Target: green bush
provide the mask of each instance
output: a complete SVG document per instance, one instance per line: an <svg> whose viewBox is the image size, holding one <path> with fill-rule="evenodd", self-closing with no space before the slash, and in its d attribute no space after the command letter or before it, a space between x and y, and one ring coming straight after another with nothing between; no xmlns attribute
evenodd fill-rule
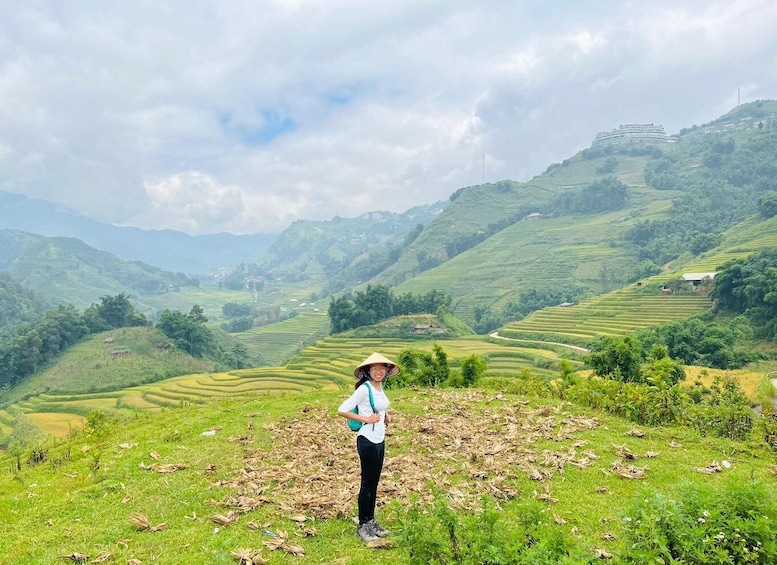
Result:
<svg viewBox="0 0 777 565"><path fill-rule="evenodd" d="M623 521L626 548L623 557L625 563L695 563L714 564L749 563L765 564L777 562L777 505L770 489L755 481L747 483L731 480L724 484L722 489L703 484L686 485L680 488L677 496L671 498L662 493L640 492L624 510Z"/></svg>
<svg viewBox="0 0 777 565"><path fill-rule="evenodd" d="M433 504L427 506L421 505L417 497L407 510L399 509L400 532L397 537L398 545L407 555L410 565L446 565L450 564L487 565L535 564L539 563L570 564L593 563L596 559L550 523L542 505L536 501L527 502L517 510L518 520L507 522L504 514L490 497L484 497L479 511L468 514L453 511L449 506L446 498L437 493Z"/></svg>

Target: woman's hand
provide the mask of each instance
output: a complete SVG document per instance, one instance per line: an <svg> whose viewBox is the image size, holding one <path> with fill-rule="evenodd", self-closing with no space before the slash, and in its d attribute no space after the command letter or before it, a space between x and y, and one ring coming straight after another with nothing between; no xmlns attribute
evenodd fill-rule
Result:
<svg viewBox="0 0 777 565"><path fill-rule="evenodd" d="M366 415L365 423L370 424L372 424L380 422L380 414L376 414L374 413L367 416Z"/></svg>

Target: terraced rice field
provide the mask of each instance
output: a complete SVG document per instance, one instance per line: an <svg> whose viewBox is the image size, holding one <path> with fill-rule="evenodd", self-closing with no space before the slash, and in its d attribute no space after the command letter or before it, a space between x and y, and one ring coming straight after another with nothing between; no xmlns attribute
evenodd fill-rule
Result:
<svg viewBox="0 0 777 565"><path fill-rule="evenodd" d="M510 323L498 331L500 336L519 338L532 335L541 336L546 340L554 339L563 343L577 343L600 336L623 336L637 330L688 317L701 313L710 306L709 299L704 294L692 295L655 295L647 294L634 284L617 291L583 301L579 304L568 307L552 307L534 313L522 320Z"/></svg>
<svg viewBox="0 0 777 565"><path fill-rule="evenodd" d="M254 356L261 355L267 364L272 366L279 365L306 346L327 334L329 329L329 319L326 310L322 307L318 313L312 310L306 310L295 317L278 323L252 329L246 332L233 334L246 348L250 355Z"/></svg>
<svg viewBox="0 0 777 565"><path fill-rule="evenodd" d="M379 351L391 358L396 358L403 349L411 347L430 352L434 343L430 341L406 342L386 339L327 337L306 348L282 367L266 367L219 373L193 374L111 392L66 395L41 394L19 402L0 412L0 426L9 433L18 415L24 414L49 435L64 436L83 425L87 416L96 409L112 416L130 416L138 411L157 410L189 404L206 404L219 401L320 389L336 389L349 390L354 380L352 374L356 366L374 351ZM563 357L552 351L487 342L482 336L470 336L465 338L440 342L453 366L462 358L478 353L489 357L489 368L485 377L503 377L516 376L524 369L541 376L551 377L557 374L557 364Z"/></svg>

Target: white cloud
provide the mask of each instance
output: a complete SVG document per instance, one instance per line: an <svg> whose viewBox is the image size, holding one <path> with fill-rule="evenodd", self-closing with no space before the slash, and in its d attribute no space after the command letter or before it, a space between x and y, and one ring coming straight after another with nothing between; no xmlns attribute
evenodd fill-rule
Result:
<svg viewBox="0 0 777 565"><path fill-rule="evenodd" d="M777 96L777 5L767 0L539 3L504 0L478 4L456 0L334 1L293 0L273 1L134 3L86 5L41 0L0 4L0 188L56 201L101 220L150 228L174 228L192 233L280 231L296 218L324 219L382 208L397 211L443 199L462 186L480 183L485 154L486 180L527 179L589 144L597 131L635 120L662 123L670 132L712 119L734 106L739 87L743 101Z"/></svg>

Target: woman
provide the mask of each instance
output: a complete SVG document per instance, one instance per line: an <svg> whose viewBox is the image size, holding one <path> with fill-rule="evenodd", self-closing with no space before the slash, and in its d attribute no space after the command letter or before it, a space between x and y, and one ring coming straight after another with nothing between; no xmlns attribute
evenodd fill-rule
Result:
<svg viewBox="0 0 777 565"><path fill-rule="evenodd" d="M390 421L387 411L390 402L383 391L382 383L385 378L398 374L400 370L398 365L378 353L373 353L357 367L353 374L358 380L353 394L339 406L338 411L341 417L363 423L357 434L357 449L361 466L361 483L358 498L359 523L356 535L366 542L375 541L391 533L380 525L374 517L377 489L383 465L385 450L385 430ZM370 400L370 388L372 393L372 406ZM351 411L358 407L358 413Z"/></svg>

